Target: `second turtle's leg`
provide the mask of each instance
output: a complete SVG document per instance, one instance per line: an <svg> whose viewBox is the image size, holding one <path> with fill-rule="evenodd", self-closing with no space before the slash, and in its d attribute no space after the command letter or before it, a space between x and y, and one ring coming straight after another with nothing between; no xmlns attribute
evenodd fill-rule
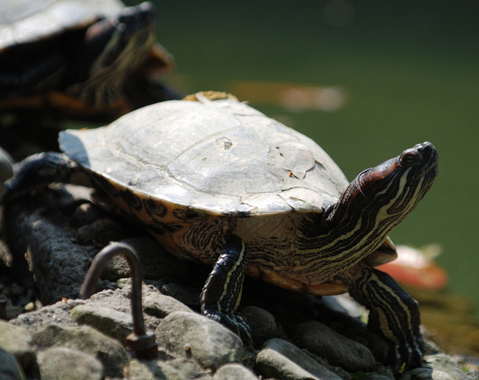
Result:
<svg viewBox="0 0 479 380"><path fill-rule="evenodd" d="M234 239L227 242L224 247L221 254L207 280L201 296L202 312L208 317L221 323L230 329L242 338L245 343L252 344L250 329L245 319L236 313L241 298L247 262L246 261L247 251L244 242L239 239Z"/></svg>
<svg viewBox="0 0 479 380"><path fill-rule="evenodd" d="M389 345L388 361L395 372L422 366L423 350L423 340L419 330L420 324L420 316L418 303L395 282L389 275L364 264L360 263L341 276L341 280L349 287L351 296L370 311L368 323L368 329L380 335Z"/></svg>

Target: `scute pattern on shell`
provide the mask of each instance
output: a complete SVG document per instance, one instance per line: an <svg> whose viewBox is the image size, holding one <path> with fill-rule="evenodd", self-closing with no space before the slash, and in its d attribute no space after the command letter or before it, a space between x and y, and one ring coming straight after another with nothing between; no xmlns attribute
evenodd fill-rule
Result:
<svg viewBox="0 0 479 380"><path fill-rule="evenodd" d="M205 99L201 101L168 101L145 107L122 117L106 127L80 131L68 130L60 134L60 148L74 160L113 184L128 188L140 198L151 198L215 215L265 215L295 211L299 212L322 211L324 207L336 201L349 183L344 175L331 158L312 140L241 102L229 99L212 101Z"/></svg>

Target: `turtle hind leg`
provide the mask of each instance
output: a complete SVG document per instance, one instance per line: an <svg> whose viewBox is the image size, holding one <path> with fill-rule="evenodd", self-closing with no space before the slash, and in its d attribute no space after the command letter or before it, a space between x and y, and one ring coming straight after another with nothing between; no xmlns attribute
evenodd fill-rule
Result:
<svg viewBox="0 0 479 380"><path fill-rule="evenodd" d="M360 263L341 278L349 287L351 296L370 311L368 323L368 329L378 334L389 344L388 361L395 373L422 366L424 353L424 343L419 329L420 325L420 316L418 303L407 293L387 274Z"/></svg>
<svg viewBox="0 0 479 380"><path fill-rule="evenodd" d="M226 243L221 254L207 280L202 292L201 299L201 305L202 313L208 317L219 322L237 334L246 344L253 346L250 328L245 318L235 313L241 298L244 279L246 272L246 261L247 251L244 242L239 239L233 239Z"/></svg>
<svg viewBox="0 0 479 380"><path fill-rule="evenodd" d="M48 152L31 155L13 166L14 176L9 180L5 184L6 189L1 201L3 203L18 197L28 192L45 187L50 184L55 182L66 183L73 183L82 185L91 186L92 182L83 170L73 161L64 154L55 152Z"/></svg>

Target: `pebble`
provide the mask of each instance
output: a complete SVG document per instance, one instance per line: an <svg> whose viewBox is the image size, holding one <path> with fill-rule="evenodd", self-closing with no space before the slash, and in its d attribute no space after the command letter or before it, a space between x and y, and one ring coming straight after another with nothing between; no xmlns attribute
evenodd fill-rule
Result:
<svg viewBox="0 0 479 380"><path fill-rule="evenodd" d="M224 365L217 370L213 378L215 380L257 380L258 378L251 370L240 364L233 363Z"/></svg>
<svg viewBox="0 0 479 380"><path fill-rule="evenodd" d="M430 355L425 357L426 366L422 368L418 368L405 373L401 378L401 380L471 380L467 373L463 371L455 360L446 354L437 354L435 355Z"/></svg>
<svg viewBox="0 0 479 380"><path fill-rule="evenodd" d="M341 380L341 377L329 370L299 348L291 343L281 339L276 338L268 341L262 350L257 354L256 361L255 370L265 378L273 378L293 380Z"/></svg>
<svg viewBox="0 0 479 380"><path fill-rule="evenodd" d="M64 347L76 349L92 356L100 360L104 368L104 372L105 376L122 377L122 367L128 364L128 356L126 351L119 341L113 339L93 328L88 326L81 326L75 327L56 324L52 324L47 326L43 327L33 334L33 343L40 349L46 349L52 347Z"/></svg>
<svg viewBox="0 0 479 380"><path fill-rule="evenodd" d="M101 306L79 305L72 309L70 315L73 320L80 324L85 324L94 327L109 336L118 340L124 344L126 340L127 335L133 331L133 323L131 314L129 314Z"/></svg>
<svg viewBox="0 0 479 380"><path fill-rule="evenodd" d="M239 337L222 325L199 314L188 312L177 311L170 314L161 322L155 332L158 345L165 348L167 352L189 359L193 359L204 368L210 369L214 371L224 364L232 362L241 362L244 352L242 343Z"/></svg>
<svg viewBox="0 0 479 380"><path fill-rule="evenodd" d="M165 295L158 293L151 293L143 298L143 306L145 313L160 318L164 318L168 315L176 311L191 312L193 311L191 309L181 302L170 296Z"/></svg>
<svg viewBox="0 0 479 380"><path fill-rule="evenodd" d="M153 360L145 361L140 361L134 358L130 363L128 373L129 380L184 380L188 379L203 380L211 380L211 378L198 364L191 360L181 359L177 359L166 361L157 361Z"/></svg>
<svg viewBox="0 0 479 380"><path fill-rule="evenodd" d="M370 350L361 344L346 338L319 322L315 321L310 321L299 324L295 330L295 341L300 347L304 348L313 353L328 360L331 365L340 366L350 372L365 371L370 371L375 367L376 363L375 359Z"/></svg>
<svg viewBox="0 0 479 380"><path fill-rule="evenodd" d="M251 329L251 335L256 347L257 346L261 346L265 342L270 339L277 336L277 331L278 327L275 320L274 316L266 310L256 306L249 306L241 310L241 315L245 317Z"/></svg>
<svg viewBox="0 0 479 380"><path fill-rule="evenodd" d="M23 327L13 325L7 322L0 320L0 347L12 354L21 366L23 368L27 368L33 360L35 356L34 348L32 345L32 338L30 333Z"/></svg>
<svg viewBox="0 0 479 380"><path fill-rule="evenodd" d="M78 350L64 347L53 347L39 352L37 360L41 379L56 380L101 380L104 378L103 373L103 366L101 362L93 356L85 353Z"/></svg>

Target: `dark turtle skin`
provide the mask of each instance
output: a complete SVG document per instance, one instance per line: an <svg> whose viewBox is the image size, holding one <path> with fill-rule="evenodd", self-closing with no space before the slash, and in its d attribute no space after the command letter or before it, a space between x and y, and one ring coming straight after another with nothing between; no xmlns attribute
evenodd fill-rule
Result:
<svg viewBox="0 0 479 380"><path fill-rule="evenodd" d="M66 118L93 121L110 121L136 108L160 101L178 98L176 93L154 78L169 70L173 63L171 55L156 42L156 15L152 4L147 2L133 7L125 7L119 0L0 0L0 99L0 113L16 112L21 114L22 110L34 111L56 118Z"/></svg>
<svg viewBox="0 0 479 380"><path fill-rule="evenodd" d="M128 114L106 127L93 130L63 131L58 139L63 153L44 153L28 158L15 167L15 176L7 183L3 203L25 192L52 182L82 183L102 189L120 210L148 230L168 251L181 258L214 266L201 295L202 313L227 326L247 341L251 340L249 327L237 310L240 302L244 277L248 275L290 290L321 296L349 292L358 301L370 310L368 328L383 338L389 345L388 360L394 371L422 366L423 352L418 304L389 276L373 267L378 264L395 258L395 251L387 236L411 212L433 184L438 172L438 156L435 147L429 142L418 144L378 166L365 170L349 183L332 159L312 140L234 99L209 100L205 95L196 94L197 101L169 101L146 107Z"/></svg>

